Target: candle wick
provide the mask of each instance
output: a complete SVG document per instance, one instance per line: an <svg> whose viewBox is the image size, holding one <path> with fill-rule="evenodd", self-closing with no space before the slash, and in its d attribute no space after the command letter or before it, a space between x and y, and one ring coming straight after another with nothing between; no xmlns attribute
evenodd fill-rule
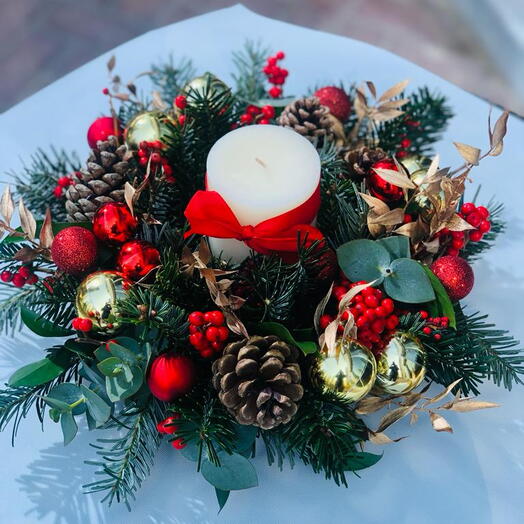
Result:
<svg viewBox="0 0 524 524"><path fill-rule="evenodd" d="M260 164L262 167L267 168L267 166L262 160L257 157L255 157L256 162Z"/></svg>

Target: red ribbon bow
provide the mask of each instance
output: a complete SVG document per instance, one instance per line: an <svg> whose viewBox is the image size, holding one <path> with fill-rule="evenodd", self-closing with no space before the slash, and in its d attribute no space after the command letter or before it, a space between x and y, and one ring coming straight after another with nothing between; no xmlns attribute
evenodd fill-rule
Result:
<svg viewBox="0 0 524 524"><path fill-rule="evenodd" d="M192 234L198 234L220 238L232 238L245 242L248 247L262 254L281 253L297 253L299 240L309 245L314 242L323 239L322 233L316 228L307 224L313 221L320 205L320 188L318 187L309 199L299 206L278 216L266 220L254 226L250 225L242 226L229 206L219 193L212 191L197 191L186 207L185 215L190 225L190 230L186 233L186 237Z"/></svg>

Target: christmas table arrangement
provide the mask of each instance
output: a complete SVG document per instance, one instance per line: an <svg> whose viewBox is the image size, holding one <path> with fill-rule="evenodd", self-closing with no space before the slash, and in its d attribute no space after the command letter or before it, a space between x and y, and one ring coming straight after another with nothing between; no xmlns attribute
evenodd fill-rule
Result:
<svg viewBox="0 0 524 524"><path fill-rule="evenodd" d="M445 414L497 406L474 398L485 380L507 388L523 383L524 358L517 341L461 302L475 285L471 263L492 246L504 227L501 204L464 195L474 167L483 159L501 154L508 116L505 112L491 124L486 150L455 142L464 164L454 169L443 166L432 150L453 114L445 98L424 87L410 92L402 81L379 95L373 83L317 86L304 96L285 96L285 56L250 43L232 57L236 70L231 87L209 72L198 76L189 60L154 65L147 74L155 90L144 94L134 81L126 83L115 74L115 58L108 62L107 115L96 119L86 133L91 152L85 163L66 151L37 151L0 198L1 328L9 334L24 325L39 336L54 338L40 360L16 370L0 393L0 429L11 428L14 440L20 424L30 415L60 424L66 445L74 439L80 423L99 432L93 443L96 481L85 485L87 492L103 492L106 500L129 504L153 465L155 452L165 437L215 489L220 509L233 491L254 487L259 482L251 458L260 453L279 468L301 461L337 484L347 485L349 476L376 464L382 456L365 450L366 443L387 444L395 441L386 430L400 419L425 417L437 432L453 432Z"/></svg>

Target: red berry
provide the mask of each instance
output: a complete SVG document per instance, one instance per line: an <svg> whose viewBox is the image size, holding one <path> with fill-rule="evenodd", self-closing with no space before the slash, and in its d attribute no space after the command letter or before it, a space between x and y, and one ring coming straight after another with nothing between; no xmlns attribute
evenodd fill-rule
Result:
<svg viewBox="0 0 524 524"><path fill-rule="evenodd" d="M180 450L187 446L182 438L179 438L171 442L171 444L175 449Z"/></svg>
<svg viewBox="0 0 524 524"><path fill-rule="evenodd" d="M366 317L365 319L365 316L361 316L356 320L356 324L358 328L362 328L368 325L368 321Z"/></svg>
<svg viewBox="0 0 524 524"><path fill-rule="evenodd" d="M53 191L53 195L57 198L63 197L62 196L62 187L60 186L56 186Z"/></svg>
<svg viewBox="0 0 524 524"><path fill-rule="evenodd" d="M11 281L13 277L13 274L9 271L5 270L0 273L0 279L1 281L6 283Z"/></svg>
<svg viewBox="0 0 524 524"><path fill-rule="evenodd" d="M424 334L429 335L430 335L432 330L430 329L432 328L425 326L427 327L424 327L422 331L423 331Z"/></svg>
<svg viewBox="0 0 524 524"><path fill-rule="evenodd" d="M224 342L229 338L229 332L228 328L224 326L220 326L219 328L218 326L219 337L219 341Z"/></svg>
<svg viewBox="0 0 524 524"><path fill-rule="evenodd" d="M386 328L390 330L392 330L396 328L399 323L399 319L396 315L392 315L386 319Z"/></svg>
<svg viewBox="0 0 524 524"><path fill-rule="evenodd" d="M488 218L490 213L489 211L486 207L482 206L479 206L476 208L477 214L478 212L483 219L487 219Z"/></svg>
<svg viewBox="0 0 524 524"><path fill-rule="evenodd" d="M241 123L246 124L252 123L253 119L252 115L248 114L249 113L245 113L241 115L239 120L240 120Z"/></svg>
<svg viewBox="0 0 524 524"><path fill-rule="evenodd" d="M384 329L385 325L385 321L382 319L377 319L372 323L371 328L375 333L380 334Z"/></svg>
<svg viewBox="0 0 524 524"><path fill-rule="evenodd" d="M31 273L31 270L26 266L20 266L18 269L17 273L21 276L27 279Z"/></svg>
<svg viewBox="0 0 524 524"><path fill-rule="evenodd" d="M421 318L423 319L427 319L429 317L429 313L427 311L423 310L422 309L419 313Z"/></svg>
<svg viewBox="0 0 524 524"><path fill-rule="evenodd" d="M166 176L166 177L170 177L173 173L173 170L171 166L167 164L163 164L162 169L163 167L163 171Z"/></svg>
<svg viewBox="0 0 524 524"><path fill-rule="evenodd" d="M465 214L463 215L468 215L472 212L475 211L476 207L473 203L464 203L461 208L461 213Z"/></svg>
<svg viewBox="0 0 524 524"><path fill-rule="evenodd" d="M77 317L75 319L74 317L71 323L73 329L75 330L79 330L79 322L81 319ZM109 343L106 343L106 348L109 352Z"/></svg>
<svg viewBox="0 0 524 524"><path fill-rule="evenodd" d="M276 65L277 59L276 57L269 57L267 60L267 64L270 66L272 66Z"/></svg>
<svg viewBox="0 0 524 524"><path fill-rule="evenodd" d="M104 95L108 95L109 94L109 90L106 86L105 88L103 88L102 92Z"/></svg>
<svg viewBox="0 0 524 524"><path fill-rule="evenodd" d="M377 316L376 311L375 309L369 309L365 312L365 316L367 320L371 322L375 320Z"/></svg>
<svg viewBox="0 0 524 524"><path fill-rule="evenodd" d="M278 51L275 55L275 56L277 60L281 60L285 58L285 53L282 51Z"/></svg>
<svg viewBox="0 0 524 524"><path fill-rule="evenodd" d="M451 231L451 233L450 233L453 239L463 239L464 237L464 232L462 231Z"/></svg>
<svg viewBox="0 0 524 524"><path fill-rule="evenodd" d="M373 295L369 295L365 297L365 303L368 307L373 308L374 308L378 307L379 303L377 297Z"/></svg>
<svg viewBox="0 0 524 524"><path fill-rule="evenodd" d="M491 224L490 222L486 220L482 220L478 227L478 229L481 233L485 233L489 232L491 228Z"/></svg>
<svg viewBox="0 0 524 524"><path fill-rule="evenodd" d="M148 157L140 157L139 160L139 164L143 166L146 166L148 163Z"/></svg>
<svg viewBox="0 0 524 524"><path fill-rule="evenodd" d="M197 311L191 312L188 317L189 323L195 326L202 326L205 322L204 316L202 312Z"/></svg>
<svg viewBox="0 0 524 524"><path fill-rule="evenodd" d="M192 334L199 332L199 327L195 325L191 324L189 326L189 333Z"/></svg>
<svg viewBox="0 0 524 524"><path fill-rule="evenodd" d="M176 107L183 110L187 105L187 101L186 97L182 95L178 95L174 100Z"/></svg>
<svg viewBox="0 0 524 524"><path fill-rule="evenodd" d="M184 115L179 115L178 118L178 122L180 126L184 126L184 125L186 121L186 116Z"/></svg>
<svg viewBox="0 0 524 524"><path fill-rule="evenodd" d="M205 340L204 334L200 332L199 332L192 334L189 336L189 340L190 344L197 348L201 347Z"/></svg>
<svg viewBox="0 0 524 524"><path fill-rule="evenodd" d="M211 343L211 345L212 349L216 352L218 352L222 350L224 346L222 342L220 341L215 341Z"/></svg>
<svg viewBox="0 0 524 524"><path fill-rule="evenodd" d="M246 109L246 113L251 115L254 116L260 114L261 110L260 108L254 105L248 105Z"/></svg>
<svg viewBox="0 0 524 524"><path fill-rule="evenodd" d="M266 105L262 107L262 113L265 118L270 119L274 118L275 114L275 109L273 106L269 105Z"/></svg>
<svg viewBox="0 0 524 524"><path fill-rule="evenodd" d="M375 312L378 317L383 317L387 316L388 313L385 307L383 306L379 306L375 308Z"/></svg>
<svg viewBox="0 0 524 524"><path fill-rule="evenodd" d="M205 336L208 341L212 342L219 341L220 337L220 335L219 331L217 327L212 326L208 328L207 328L205 332Z"/></svg>
<svg viewBox="0 0 524 524"><path fill-rule="evenodd" d="M70 177L66 176L63 176L58 179L58 186L63 187L67 187L72 183L72 179Z"/></svg>
<svg viewBox="0 0 524 524"><path fill-rule="evenodd" d="M433 338L438 341L441 340L442 336L441 334L437 333L433 335Z"/></svg>
<svg viewBox="0 0 524 524"><path fill-rule="evenodd" d="M27 279L26 283L29 285L33 285L37 283L35 282L38 282L39 278L37 275L33 274L31 274Z"/></svg>
<svg viewBox="0 0 524 524"><path fill-rule="evenodd" d="M361 303L357 303L355 307L356 311L357 311L361 314L364 314L367 309L367 305L366 307L365 304Z"/></svg>
<svg viewBox="0 0 524 524"><path fill-rule="evenodd" d="M222 312L218 310L214 311L212 311L205 314L205 320L210 323L214 326L222 326L225 322L225 318Z"/></svg>
<svg viewBox="0 0 524 524"><path fill-rule="evenodd" d="M403 223L405 224L410 223L414 220L413 219L412 215L408 214L405 214L403 218Z"/></svg>
<svg viewBox="0 0 524 524"><path fill-rule="evenodd" d="M214 353L213 349L212 349L208 346L204 347L206 348L200 350L200 354L202 358L210 358Z"/></svg>
<svg viewBox="0 0 524 524"><path fill-rule="evenodd" d="M400 150L396 153L396 157L400 159L404 158L408 156L408 152L404 150Z"/></svg>
<svg viewBox="0 0 524 524"><path fill-rule="evenodd" d="M157 424L157 429L160 433L169 434L174 434L180 427L173 425L176 420L180 418L180 414L175 414L172 416L168 417L162 421Z"/></svg>
<svg viewBox="0 0 524 524"><path fill-rule="evenodd" d="M270 120L266 118L261 118L257 123L261 125L266 125L270 124Z"/></svg>
<svg viewBox="0 0 524 524"><path fill-rule="evenodd" d="M410 147L412 143L411 139L405 138L401 140L400 144L402 148L406 149Z"/></svg>
<svg viewBox="0 0 524 524"><path fill-rule="evenodd" d="M459 250L455 248L448 248L448 250L446 252L447 255L452 256L457 256L459 252Z"/></svg>
<svg viewBox="0 0 524 524"><path fill-rule="evenodd" d="M325 314L321 316L319 320L319 325L322 330L325 330L330 323L331 323L333 319L330 315L326 314Z"/></svg>
<svg viewBox="0 0 524 524"><path fill-rule="evenodd" d="M21 275L17 273L13 276L12 281L13 285L20 288L24 286L26 283L26 278Z"/></svg>
<svg viewBox="0 0 524 524"><path fill-rule="evenodd" d="M92 320L88 318L80 318L78 324L78 330L79 330L83 332L88 332L92 330L93 324ZM109 328L109 323L108 326Z"/></svg>
<svg viewBox="0 0 524 524"><path fill-rule="evenodd" d="M481 240L483 236L483 233L479 230L474 230L469 233L469 240L473 242L477 242Z"/></svg>
<svg viewBox="0 0 524 524"><path fill-rule="evenodd" d="M269 96L273 98L278 98L282 93L282 89L279 87L273 86L268 92Z"/></svg>
<svg viewBox="0 0 524 524"><path fill-rule="evenodd" d="M473 211L466 217L466 221L474 227L478 227L480 224L482 220L482 218L480 214L474 211Z"/></svg>
<svg viewBox="0 0 524 524"><path fill-rule="evenodd" d="M464 246L464 240L458 239L453 239L452 243L451 244L452 248L461 250L460 249Z"/></svg>

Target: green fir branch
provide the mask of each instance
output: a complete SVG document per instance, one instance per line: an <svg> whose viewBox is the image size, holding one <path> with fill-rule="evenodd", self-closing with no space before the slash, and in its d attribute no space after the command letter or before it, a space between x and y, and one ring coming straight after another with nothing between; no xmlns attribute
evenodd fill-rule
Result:
<svg viewBox="0 0 524 524"><path fill-rule="evenodd" d="M184 87L190 80L194 78L196 74L196 70L191 59L185 58L180 59L176 64L173 57L170 53L166 61L157 64L153 64L149 75L154 86L159 91L162 98L167 104L172 105L174 98L181 93Z"/></svg>
<svg viewBox="0 0 524 524"><path fill-rule="evenodd" d="M236 86L236 96L246 104L255 103L266 96L266 78L262 70L264 66L265 61L269 56L272 50L258 42L248 41L245 44L243 50L238 52L233 53L233 63L237 71L232 75Z"/></svg>

